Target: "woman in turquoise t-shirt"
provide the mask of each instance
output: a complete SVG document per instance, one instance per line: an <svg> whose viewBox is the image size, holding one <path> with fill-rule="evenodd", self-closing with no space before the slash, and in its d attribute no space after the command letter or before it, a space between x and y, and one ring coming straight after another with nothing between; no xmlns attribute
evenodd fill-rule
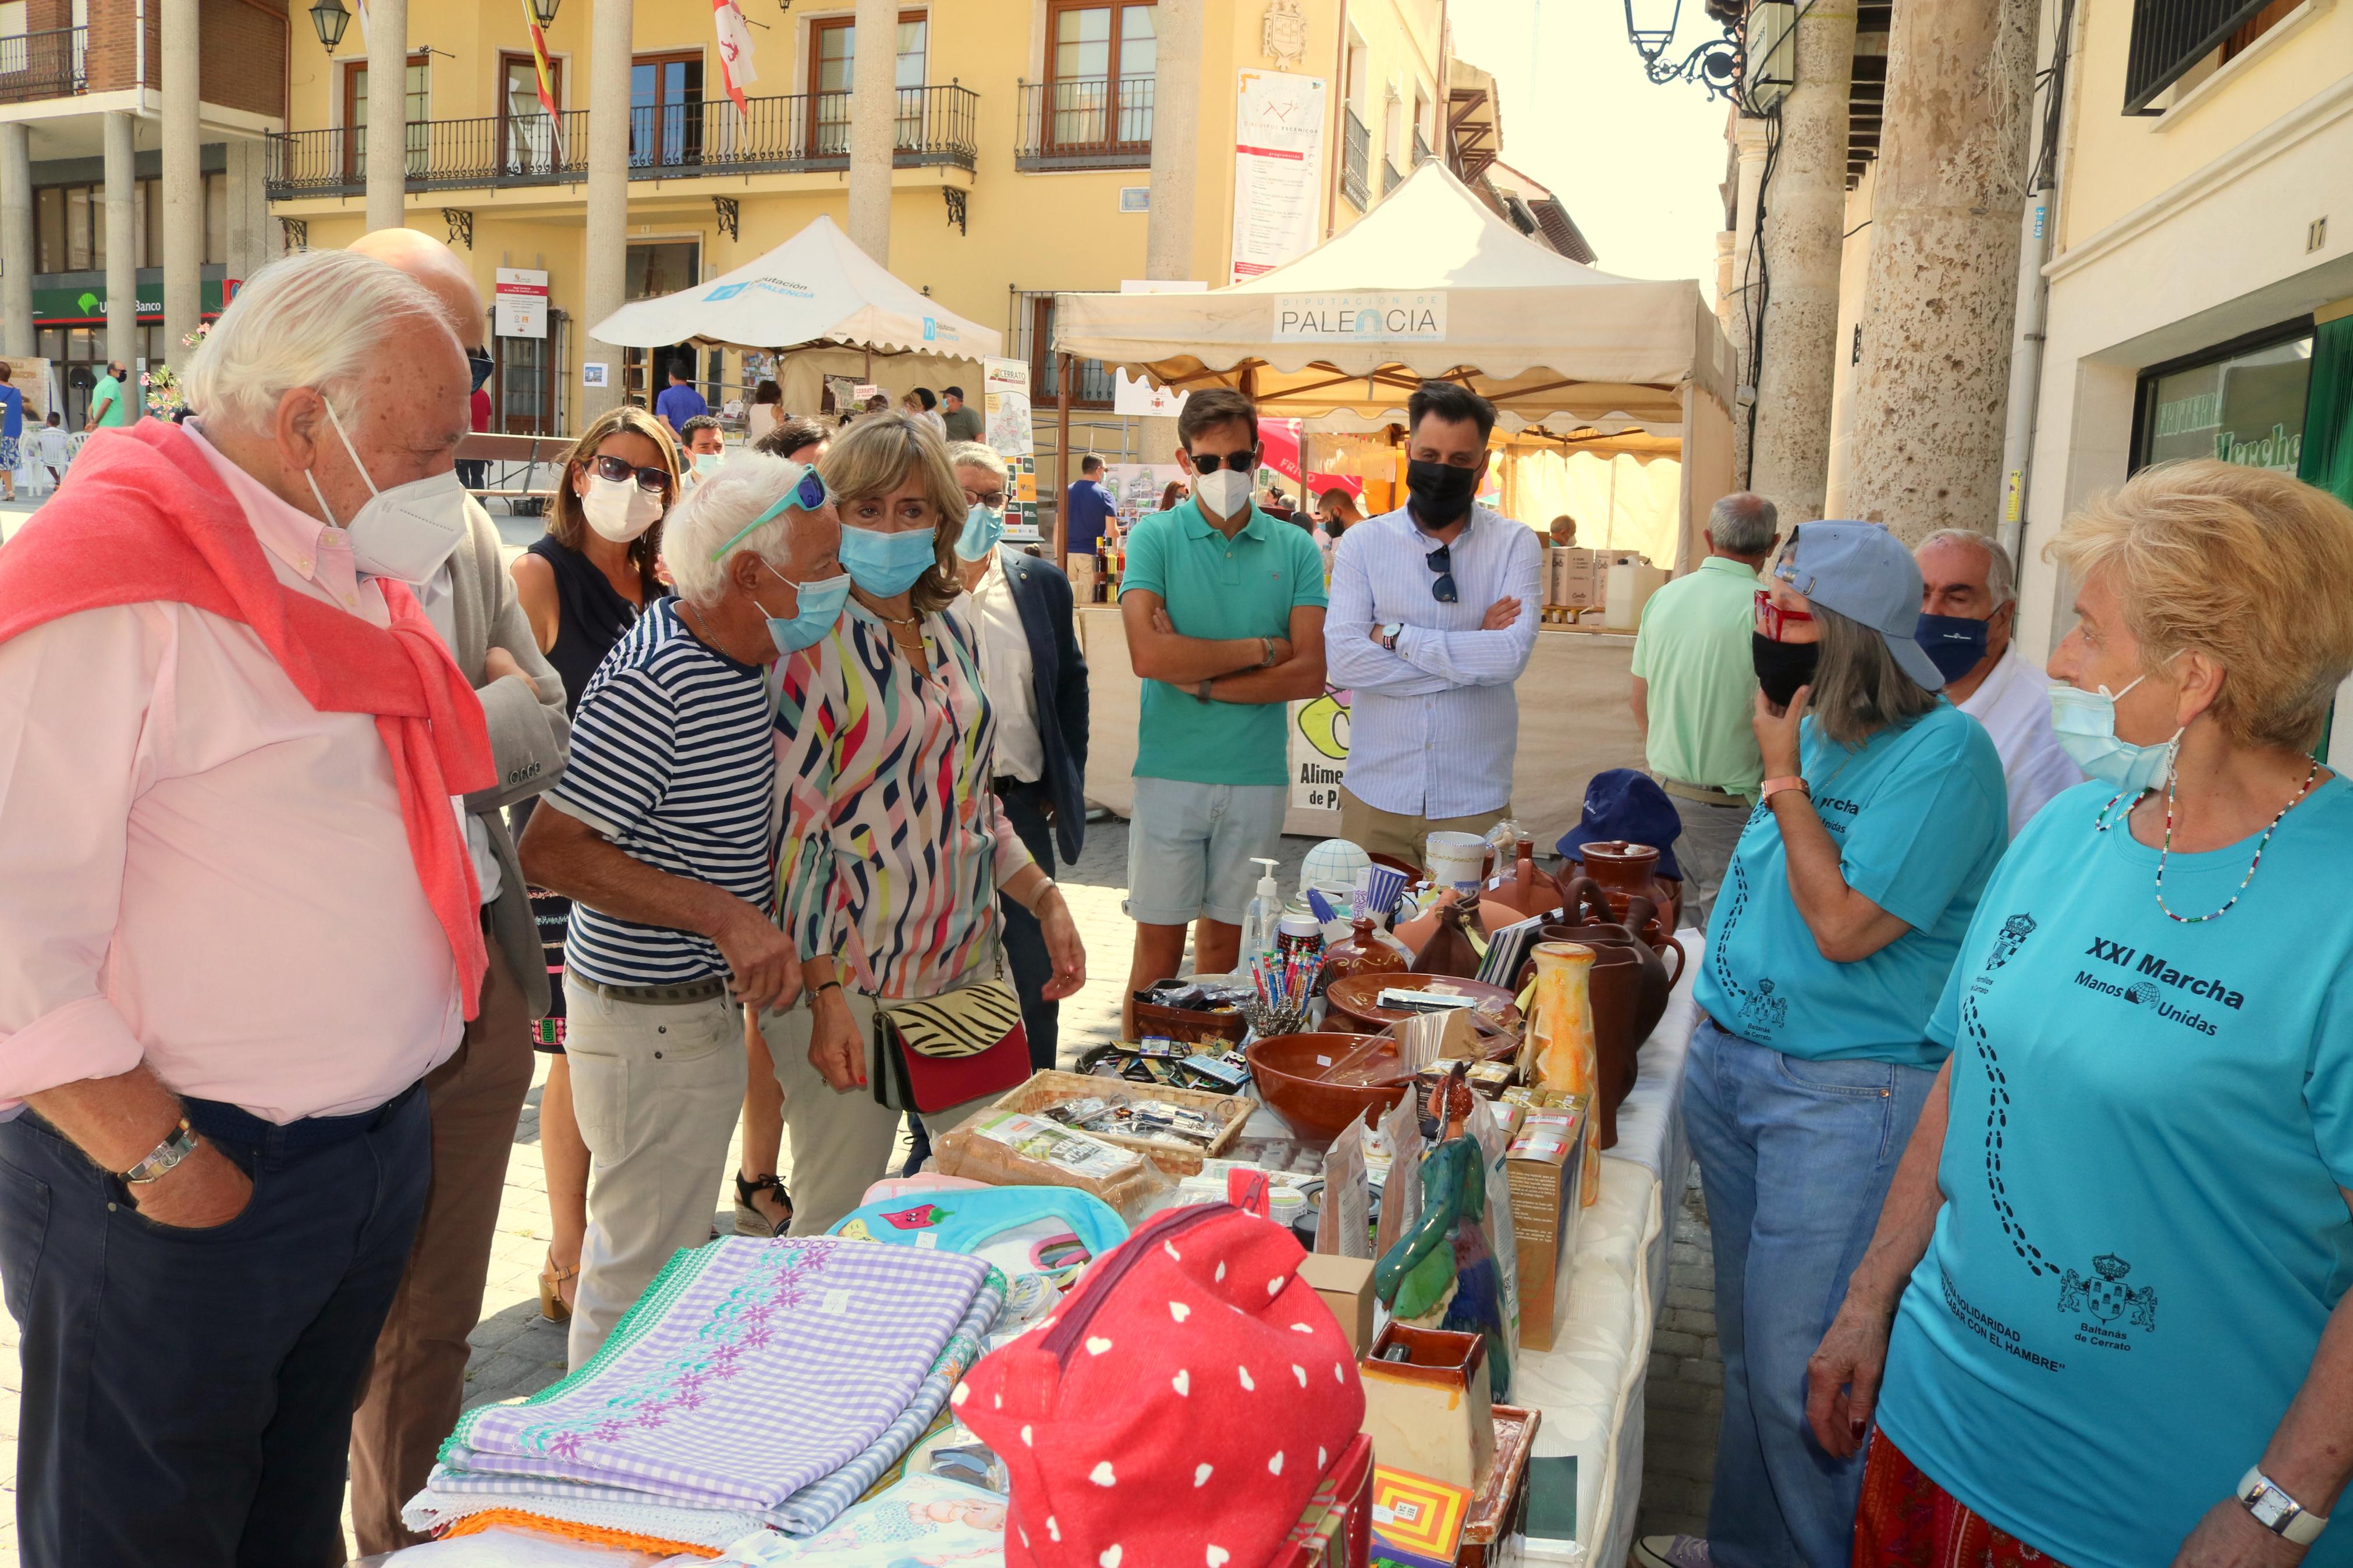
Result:
<svg viewBox="0 0 2353 1568"><path fill-rule="evenodd" d="M1929 1032L1953 1052L1813 1371L1810 1416L1826 1449L1853 1453L1876 1415L1854 1563L2007 1562L2033 1552L2071 1566L2353 1563L2353 1527L2314 1537L2353 1466L2353 790L2311 754L2353 656L2353 510L2321 491L2265 471L2200 460L2148 469L2064 525L2052 553L2079 583L2078 624L2051 660L2058 733L2094 781L2061 795L2021 835L1986 891Z"/></svg>
<svg viewBox="0 0 2353 1568"><path fill-rule="evenodd" d="M1842 1562L1851 1543L1862 1464L1824 1454L1806 1429L1806 1365L1859 1258L1944 1051L1926 1039L1927 1020L2007 834L2007 794L1999 757L1983 727L1936 695L1943 679L1915 642L1922 582L1909 552L1882 527L1856 522L1807 522L1793 531L1760 609L1753 652L1761 687L1755 722L1767 778L1717 898L1695 992L1705 1015L1692 1040L1684 1112L1711 1215L1725 1394L1707 1550L1725 1567ZM1698 1542L1652 1542L1654 1555L1679 1565L1697 1556Z"/></svg>

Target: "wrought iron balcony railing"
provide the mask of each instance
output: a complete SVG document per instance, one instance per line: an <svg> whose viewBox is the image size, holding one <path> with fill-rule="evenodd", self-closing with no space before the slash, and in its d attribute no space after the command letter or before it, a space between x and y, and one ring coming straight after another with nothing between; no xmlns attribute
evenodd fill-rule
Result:
<svg viewBox="0 0 2353 1568"><path fill-rule="evenodd" d="M1073 169L1142 168L1151 164L1155 79L1150 74L1117 78L1099 77L1021 84L1018 89L1018 137L1016 153L1016 169L1026 172Z"/></svg>
<svg viewBox="0 0 2353 1568"><path fill-rule="evenodd" d="M849 150L849 93L750 98L743 113L727 100L631 108L628 173L631 179L669 179L715 174L826 172L847 168ZM418 192L580 182L586 178L589 110L551 118L543 113L410 122L407 128L406 189ZM897 89L894 166L975 168L976 157L977 94L952 85ZM365 188L365 132L334 127L270 136L269 198L361 194Z"/></svg>
<svg viewBox="0 0 2353 1568"><path fill-rule="evenodd" d="M1368 129L1352 107L1344 108L1344 138L1343 192L1361 212L1371 205L1369 187L1370 139Z"/></svg>
<svg viewBox="0 0 2353 1568"><path fill-rule="evenodd" d="M17 103L83 94L87 88L88 27L77 26L0 37L0 103Z"/></svg>

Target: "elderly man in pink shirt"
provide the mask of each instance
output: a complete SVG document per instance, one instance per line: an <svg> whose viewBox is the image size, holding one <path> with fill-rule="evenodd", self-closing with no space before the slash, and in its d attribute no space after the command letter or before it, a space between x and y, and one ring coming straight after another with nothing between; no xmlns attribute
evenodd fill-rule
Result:
<svg viewBox="0 0 2353 1568"><path fill-rule="evenodd" d="M487 959L459 798L495 782L481 708L412 593L466 528L452 459L468 424L466 357L432 296L380 261L326 250L281 259L251 279L188 367L195 425L152 422L96 437L39 521L0 552L0 1277L21 1334L17 1539L27 1562L47 1565L339 1563L344 1461L354 1390L406 1261L431 1173L423 1077L454 1052L478 1004Z"/></svg>

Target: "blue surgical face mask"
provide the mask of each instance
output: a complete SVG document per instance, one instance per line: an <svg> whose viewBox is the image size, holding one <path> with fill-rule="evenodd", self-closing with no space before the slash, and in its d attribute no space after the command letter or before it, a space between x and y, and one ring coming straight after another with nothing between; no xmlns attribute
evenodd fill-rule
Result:
<svg viewBox="0 0 2353 1568"><path fill-rule="evenodd" d="M966 563L984 560L1000 541L1005 529L1002 514L975 502L969 510L962 531L955 546L955 554Z"/></svg>
<svg viewBox="0 0 2353 1568"><path fill-rule="evenodd" d="M2049 687L2054 735L2062 748L2087 776L2114 785L2120 791L2136 796L2161 782L2182 731L2179 730L2164 744L2142 745L2122 741L2115 731L2116 701L2147 678L2146 672L2113 696L2104 688L2090 691L2060 682Z"/></svg>
<svg viewBox="0 0 2353 1568"><path fill-rule="evenodd" d="M822 639L839 619L850 590L850 578L846 574L803 584L795 584L778 574L778 578L797 590L797 610L793 617L779 617L764 611L774 644L781 654L786 657Z"/></svg>
<svg viewBox="0 0 2353 1568"><path fill-rule="evenodd" d="M844 523L838 552L844 566L858 586L879 597L892 597L908 591L936 562L934 536L931 530L919 529L890 533Z"/></svg>
<svg viewBox="0 0 2353 1568"><path fill-rule="evenodd" d="M1961 679L1984 658L1988 645L1989 621L1923 613L1918 618L1915 634L1915 642L1947 682Z"/></svg>

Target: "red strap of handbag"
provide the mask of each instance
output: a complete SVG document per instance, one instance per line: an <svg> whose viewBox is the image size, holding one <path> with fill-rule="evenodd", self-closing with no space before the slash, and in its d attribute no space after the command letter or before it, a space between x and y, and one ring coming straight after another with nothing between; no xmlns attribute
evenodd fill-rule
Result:
<svg viewBox="0 0 2353 1568"><path fill-rule="evenodd" d="M1335 1319L1297 1271L1304 1252L1287 1229L1225 1205L1181 1207L1156 1217L1094 1265L1059 1312L1038 1330L980 1361L952 1396L959 1417L1005 1459L1011 1486L1005 1559L1010 1568L1259 1568L1277 1556L1321 1479L1360 1433L1365 1401L1354 1356Z"/></svg>

